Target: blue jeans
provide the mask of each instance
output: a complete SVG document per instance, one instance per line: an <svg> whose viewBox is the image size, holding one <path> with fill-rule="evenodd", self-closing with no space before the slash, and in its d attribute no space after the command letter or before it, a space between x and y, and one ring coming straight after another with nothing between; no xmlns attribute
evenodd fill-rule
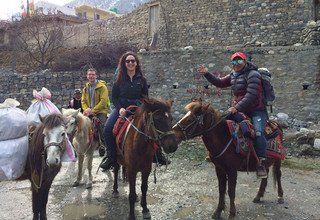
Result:
<svg viewBox="0 0 320 220"><path fill-rule="evenodd" d="M116 139L113 135L113 129L114 125L119 117L119 114L117 109L113 109L106 122L104 126L104 132L103 130L104 139L106 144L107 150L108 151L113 154L115 154L116 148ZM111 156L113 156L112 154Z"/></svg>
<svg viewBox="0 0 320 220"><path fill-rule="evenodd" d="M248 114L248 115L252 120L252 121L254 128L256 137L255 141L255 145L256 153L258 157L266 158L267 141L265 135L264 131L267 121L267 117L268 119L267 113L264 111L256 111Z"/></svg>

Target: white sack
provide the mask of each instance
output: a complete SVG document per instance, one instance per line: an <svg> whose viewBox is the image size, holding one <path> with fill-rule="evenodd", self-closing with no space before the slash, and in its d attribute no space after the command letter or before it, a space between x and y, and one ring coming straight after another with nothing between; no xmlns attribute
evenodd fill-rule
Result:
<svg viewBox="0 0 320 220"><path fill-rule="evenodd" d="M0 181L9 180L14 180L18 178L23 174L25 167L27 159L28 151L28 135L25 135L25 136L15 139L10 140L0 141Z"/></svg>
<svg viewBox="0 0 320 220"><path fill-rule="evenodd" d="M43 117L50 113L60 113L59 109L48 99L51 99L51 94L49 90L43 87L41 91L39 93L35 90L33 90L33 95L35 99L35 100L30 106L27 110L27 115L28 125L32 125L36 126L40 123L40 119L39 114Z"/></svg>
<svg viewBox="0 0 320 220"><path fill-rule="evenodd" d="M17 101L13 99L6 99L3 104L2 102L0 105L0 141L19 138L28 134L28 131L27 116L26 112L18 108L15 107L21 104Z"/></svg>

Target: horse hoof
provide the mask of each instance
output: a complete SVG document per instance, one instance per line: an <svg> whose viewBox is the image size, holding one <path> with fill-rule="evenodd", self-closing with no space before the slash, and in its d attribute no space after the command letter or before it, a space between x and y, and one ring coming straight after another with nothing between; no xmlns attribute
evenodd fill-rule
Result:
<svg viewBox="0 0 320 220"><path fill-rule="evenodd" d="M143 214L143 219L151 219L151 215L149 211L141 214Z"/></svg>
<svg viewBox="0 0 320 220"><path fill-rule="evenodd" d="M80 185L78 181L75 181L72 186L75 187L79 186Z"/></svg>
<svg viewBox="0 0 320 220"><path fill-rule="evenodd" d="M284 202L284 199L281 197L278 198L278 203L281 204L285 203Z"/></svg>
<svg viewBox="0 0 320 220"><path fill-rule="evenodd" d="M221 219L221 214L219 214L215 212L212 216L212 219L219 220Z"/></svg>
<svg viewBox="0 0 320 220"><path fill-rule="evenodd" d="M253 199L253 203L261 203L261 201L259 197L257 197Z"/></svg>
<svg viewBox="0 0 320 220"><path fill-rule="evenodd" d="M92 183L87 183L86 185L86 189L91 189L92 187Z"/></svg>

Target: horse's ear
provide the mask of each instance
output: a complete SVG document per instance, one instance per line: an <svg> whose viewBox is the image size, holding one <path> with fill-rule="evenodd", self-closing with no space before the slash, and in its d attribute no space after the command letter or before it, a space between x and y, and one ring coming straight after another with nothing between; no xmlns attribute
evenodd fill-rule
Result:
<svg viewBox="0 0 320 220"><path fill-rule="evenodd" d="M192 102L202 102L202 98L200 97L198 98L194 98L193 97Z"/></svg>
<svg viewBox="0 0 320 220"><path fill-rule="evenodd" d="M209 102L207 105L206 103L203 107L203 110L206 111L207 111L210 105Z"/></svg>
<svg viewBox="0 0 320 220"><path fill-rule="evenodd" d="M167 101L168 104L171 108L174 102L173 100L168 100L170 101Z"/></svg>
<svg viewBox="0 0 320 220"><path fill-rule="evenodd" d="M63 113L67 110L64 108L61 109L62 114L65 114Z"/></svg>
<svg viewBox="0 0 320 220"><path fill-rule="evenodd" d="M46 116L41 116L39 113L39 117L41 122L42 123L45 117Z"/></svg>
<svg viewBox="0 0 320 220"><path fill-rule="evenodd" d="M81 109L80 108L78 109L73 113L73 117L75 117L80 113Z"/></svg>

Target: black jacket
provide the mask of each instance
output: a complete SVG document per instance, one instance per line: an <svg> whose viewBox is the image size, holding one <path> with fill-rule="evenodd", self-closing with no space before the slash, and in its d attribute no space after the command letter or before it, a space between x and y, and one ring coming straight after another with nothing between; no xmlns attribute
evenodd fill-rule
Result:
<svg viewBox="0 0 320 220"><path fill-rule="evenodd" d="M255 111L260 111L265 109L265 107L263 95L263 91L260 73L257 70L257 66L250 62L248 62L246 66L238 73L233 72L230 74L222 78L218 78L213 75L208 73L204 75L206 79L214 85L221 88L230 87L230 85L234 96L234 100L233 105L237 110L245 113L249 113Z"/></svg>
<svg viewBox="0 0 320 220"><path fill-rule="evenodd" d="M118 81L113 85L112 92L112 101L115 108L119 110L121 108L126 108L131 105L140 105L143 97L147 97L148 95L148 86L146 80L142 76L140 73L136 73L133 77L131 82L130 78L127 74L119 83Z"/></svg>

